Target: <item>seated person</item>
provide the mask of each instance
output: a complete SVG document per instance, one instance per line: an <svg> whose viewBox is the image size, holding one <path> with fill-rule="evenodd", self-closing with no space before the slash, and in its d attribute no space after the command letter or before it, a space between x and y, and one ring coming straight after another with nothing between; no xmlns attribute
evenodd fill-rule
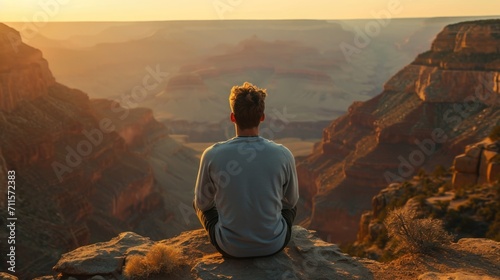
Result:
<svg viewBox="0 0 500 280"><path fill-rule="evenodd" d="M266 119L264 115L266 91L246 82L241 86L234 86L231 90L229 101L231 110L230 119L235 124L236 136L226 141L217 143L206 149L202 155L195 189L195 198L193 204L201 223L207 232L211 243L223 256L237 258L269 256L277 253L284 249L290 240L292 224L296 215L296 204L299 198L297 177L294 158L291 152L284 146L259 136L259 124Z"/></svg>

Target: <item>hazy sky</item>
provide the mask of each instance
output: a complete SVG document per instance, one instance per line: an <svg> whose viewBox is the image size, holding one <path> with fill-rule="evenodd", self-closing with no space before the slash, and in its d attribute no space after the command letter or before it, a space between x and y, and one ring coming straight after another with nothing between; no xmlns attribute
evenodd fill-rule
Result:
<svg viewBox="0 0 500 280"><path fill-rule="evenodd" d="M406 17L468 16L500 15L500 0L349 0L138 0L134 1L130 0L0 0L0 21L120 21L159 20L236 19L337 19L370 18L384 10L388 12L393 18Z"/></svg>

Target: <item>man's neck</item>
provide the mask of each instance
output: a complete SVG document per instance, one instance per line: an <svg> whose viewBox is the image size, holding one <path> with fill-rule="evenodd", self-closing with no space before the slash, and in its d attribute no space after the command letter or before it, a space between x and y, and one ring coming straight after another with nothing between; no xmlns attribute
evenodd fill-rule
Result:
<svg viewBox="0 0 500 280"><path fill-rule="evenodd" d="M257 136L259 135L259 131L258 127L251 128L245 129L239 129L236 125L236 136L247 137L253 136Z"/></svg>

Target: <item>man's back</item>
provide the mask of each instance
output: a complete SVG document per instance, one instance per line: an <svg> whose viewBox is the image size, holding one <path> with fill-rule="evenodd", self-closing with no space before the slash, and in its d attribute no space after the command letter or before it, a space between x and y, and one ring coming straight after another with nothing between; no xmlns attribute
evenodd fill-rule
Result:
<svg viewBox="0 0 500 280"><path fill-rule="evenodd" d="M287 231L287 225L281 213L281 209L289 209L295 206L298 199L298 187L294 159L290 151L285 147L261 137L245 137L239 136L224 142L217 143L205 151L201 160L195 194L195 202L197 207L203 211L207 210L216 205L219 216L215 236L218 244L222 250L235 257L242 257L259 256L272 254L279 250L284 244Z"/></svg>

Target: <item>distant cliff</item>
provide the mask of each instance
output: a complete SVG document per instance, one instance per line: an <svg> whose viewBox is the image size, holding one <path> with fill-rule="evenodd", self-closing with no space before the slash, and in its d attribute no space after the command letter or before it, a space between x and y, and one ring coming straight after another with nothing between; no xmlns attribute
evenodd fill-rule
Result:
<svg viewBox="0 0 500 280"><path fill-rule="evenodd" d="M356 102L351 105L347 114L334 120L323 132L323 138L310 156L298 162L298 167L301 195L306 199L306 207L311 208L310 228L316 229L323 238L338 242L354 241L362 211L370 209L371 198L389 183L408 179L420 169L432 170L438 163L449 167L455 155L463 151L466 144L476 142L484 138L494 125L500 123L500 19L455 24L445 27L433 42L431 50L418 56L415 61L394 75L384 86L383 92L367 102Z"/></svg>
<svg viewBox="0 0 500 280"><path fill-rule="evenodd" d="M47 96L49 88L55 84L55 80L48 67L48 63L42 56L42 52L21 42L21 38L18 32L8 26L0 24L0 61L3 61L0 65L0 110L10 112L22 101L32 100L40 96Z"/></svg>
<svg viewBox="0 0 500 280"><path fill-rule="evenodd" d="M15 170L16 215L18 219L16 252L18 266L23 268L20 275L25 278L47 273L62 253L91 242L106 240L124 230L134 230L155 238L163 238L199 226L193 221L194 217L183 212L182 206L191 204L197 159L195 153L169 138L165 127L154 119L150 109L128 109L108 100L90 100L85 93L57 83L40 51L22 43L18 32L4 25L0 24L0 139L0 178L6 183L5 175L8 170ZM1 230L0 237L5 241L7 231ZM2 206L1 215L6 218L6 208ZM5 270L6 262L1 262L0 269ZM2 197L6 197L6 188L2 188ZM6 252L6 244L2 242L2 252Z"/></svg>

